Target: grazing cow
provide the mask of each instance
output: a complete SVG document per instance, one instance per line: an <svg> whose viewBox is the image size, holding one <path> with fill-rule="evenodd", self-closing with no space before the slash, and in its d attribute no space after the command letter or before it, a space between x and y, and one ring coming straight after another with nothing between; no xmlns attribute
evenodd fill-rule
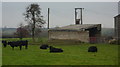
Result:
<svg viewBox="0 0 120 67"><path fill-rule="evenodd" d="M57 48L50 46L50 53L53 53L62 52L64 51L60 48Z"/></svg>
<svg viewBox="0 0 120 67"><path fill-rule="evenodd" d="M28 41L26 40L24 41L16 41L8 42L8 45L10 45L14 51L14 47L18 47L19 46L21 51L23 45L24 47L25 45L26 50L28 47Z"/></svg>
<svg viewBox="0 0 120 67"><path fill-rule="evenodd" d="M14 47L18 47L19 45L21 51L21 46L19 42L20 41L11 41L7 43L9 44L7 45L10 45L14 51Z"/></svg>
<svg viewBox="0 0 120 67"><path fill-rule="evenodd" d="M28 47L28 41L26 40L24 41L19 41L22 46L25 46L25 49L29 48Z"/></svg>
<svg viewBox="0 0 120 67"><path fill-rule="evenodd" d="M97 52L97 47L95 46L91 46L88 48L88 52Z"/></svg>
<svg viewBox="0 0 120 67"><path fill-rule="evenodd" d="M44 44L40 46L40 49L46 49L50 47L46 44Z"/></svg>
<svg viewBox="0 0 120 67"><path fill-rule="evenodd" d="M5 48L7 45L7 41L6 40L2 40L2 43Z"/></svg>

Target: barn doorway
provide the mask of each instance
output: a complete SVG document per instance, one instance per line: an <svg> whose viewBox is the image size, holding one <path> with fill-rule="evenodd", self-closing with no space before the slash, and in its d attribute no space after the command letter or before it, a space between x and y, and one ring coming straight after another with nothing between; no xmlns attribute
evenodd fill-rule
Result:
<svg viewBox="0 0 120 67"><path fill-rule="evenodd" d="M98 30L97 31L97 27L92 28L86 29L89 30L89 39L90 43L97 43L97 39L96 35Z"/></svg>

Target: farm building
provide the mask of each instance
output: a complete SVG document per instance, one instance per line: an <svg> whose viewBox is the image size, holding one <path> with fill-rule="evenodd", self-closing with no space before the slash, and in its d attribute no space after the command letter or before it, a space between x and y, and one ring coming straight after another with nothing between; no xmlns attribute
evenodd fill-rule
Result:
<svg viewBox="0 0 120 67"><path fill-rule="evenodd" d="M70 25L62 27L51 29L47 32L49 32L49 39L52 40L50 39L55 39L70 40L75 40L83 42L92 43L96 43L100 42L101 30L101 24L81 24L83 25L79 24L74 24L76 25Z"/></svg>
<svg viewBox="0 0 120 67"><path fill-rule="evenodd" d="M117 41L117 44L120 44L120 14L114 17L115 21L115 37Z"/></svg>

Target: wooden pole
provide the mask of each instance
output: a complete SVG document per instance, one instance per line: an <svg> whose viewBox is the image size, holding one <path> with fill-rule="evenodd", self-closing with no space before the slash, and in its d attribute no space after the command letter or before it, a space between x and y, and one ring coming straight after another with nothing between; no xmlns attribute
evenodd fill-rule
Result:
<svg viewBox="0 0 120 67"><path fill-rule="evenodd" d="M50 9L48 7L48 40L49 38L49 17Z"/></svg>
<svg viewBox="0 0 120 67"><path fill-rule="evenodd" d="M49 28L49 7L48 9L48 30Z"/></svg>

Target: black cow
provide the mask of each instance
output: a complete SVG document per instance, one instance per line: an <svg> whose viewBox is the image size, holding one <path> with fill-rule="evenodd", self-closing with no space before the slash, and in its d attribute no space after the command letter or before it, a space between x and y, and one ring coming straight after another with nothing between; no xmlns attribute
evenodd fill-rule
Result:
<svg viewBox="0 0 120 67"><path fill-rule="evenodd" d="M9 44L13 49L14 51L14 47L18 47L19 46L21 51L23 45L24 47L25 45L26 50L28 47L28 41L26 40L24 41L16 41L8 42L8 46Z"/></svg>
<svg viewBox="0 0 120 67"><path fill-rule="evenodd" d="M22 46L25 46L25 49L29 48L28 47L28 41L26 40L24 41L19 41Z"/></svg>
<svg viewBox="0 0 120 67"><path fill-rule="evenodd" d="M5 48L7 45L7 41L6 40L2 40L2 43Z"/></svg>
<svg viewBox="0 0 120 67"><path fill-rule="evenodd" d="M57 48L50 46L50 53L53 53L62 52L64 51L60 48Z"/></svg>
<svg viewBox="0 0 120 67"><path fill-rule="evenodd" d="M19 45L21 51L21 46L19 42L20 41L11 41L7 43L9 44L7 45L10 45L14 51L14 47L18 47Z"/></svg>
<svg viewBox="0 0 120 67"><path fill-rule="evenodd" d="M91 46L88 48L88 52L97 52L97 47L95 46Z"/></svg>
<svg viewBox="0 0 120 67"><path fill-rule="evenodd" d="M46 44L44 44L40 46L40 49L46 49L50 47Z"/></svg>

